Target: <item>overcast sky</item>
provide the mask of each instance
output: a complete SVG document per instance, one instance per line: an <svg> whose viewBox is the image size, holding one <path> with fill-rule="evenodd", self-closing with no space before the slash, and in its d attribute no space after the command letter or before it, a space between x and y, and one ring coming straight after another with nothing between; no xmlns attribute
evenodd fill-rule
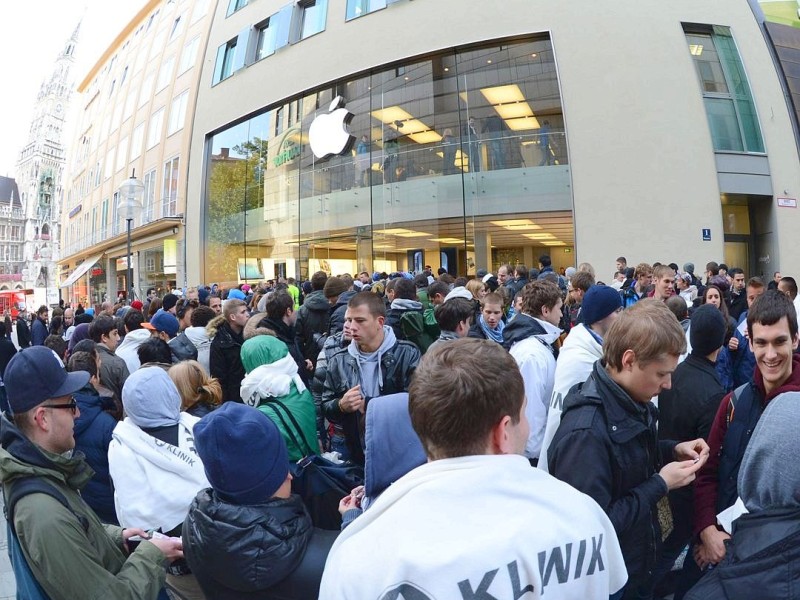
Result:
<svg viewBox="0 0 800 600"><path fill-rule="evenodd" d="M0 96L0 175L14 177L19 152L27 142L32 111L40 85L50 74L55 61L79 21L83 18L76 54L76 61L73 73L76 84L81 80L124 26L145 5L145 0L27 0L20 2L0 2L0 54L3 58L2 65L3 86ZM74 123L76 103L74 95L68 119ZM68 122L65 143L70 144L73 123Z"/></svg>

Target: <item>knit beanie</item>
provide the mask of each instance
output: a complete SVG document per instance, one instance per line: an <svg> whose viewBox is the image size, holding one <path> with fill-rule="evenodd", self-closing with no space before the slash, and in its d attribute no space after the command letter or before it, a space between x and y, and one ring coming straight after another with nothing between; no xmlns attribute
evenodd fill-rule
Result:
<svg viewBox="0 0 800 600"><path fill-rule="evenodd" d="M202 461L207 479L221 499L232 504L249 505L264 503L275 494L287 478L289 462L286 445L276 425L259 410L234 402L226 402L220 407L201 419L193 428L197 452Z"/></svg>
<svg viewBox="0 0 800 600"><path fill-rule="evenodd" d="M800 392L784 392L771 400L761 416L744 453L738 478L738 490L746 508L751 512L773 509L797 509L800 505L800 491L796 485L800 475L800 438L796 431L797 423L800 416Z"/></svg>
<svg viewBox="0 0 800 600"><path fill-rule="evenodd" d="M271 364L283 358L288 355L288 348L285 343L273 336L269 335L258 335L245 341L241 348L240 354L242 363L247 374L262 365Z"/></svg>
<svg viewBox="0 0 800 600"><path fill-rule="evenodd" d="M592 285L584 295L581 305L580 318L584 325L588 327L595 323L604 319L617 310L622 306L622 301L619 292L612 287L598 284L599 285Z"/></svg>
<svg viewBox="0 0 800 600"><path fill-rule="evenodd" d="M164 311L168 311L174 307L175 307L178 301L178 296L170 293L165 295L162 301L162 308Z"/></svg>
<svg viewBox="0 0 800 600"><path fill-rule="evenodd" d="M705 357L722 346L726 330L726 323L723 315L718 308L709 304L698 306L690 318L690 342L693 355Z"/></svg>
<svg viewBox="0 0 800 600"><path fill-rule="evenodd" d="M684 271L690 274L694 274L695 267L693 263L688 262L683 265L683 271Z"/></svg>
<svg viewBox="0 0 800 600"><path fill-rule="evenodd" d="M337 297L348 290L348 286L345 281L338 277L330 277L326 282L322 292L326 298L332 298Z"/></svg>
<svg viewBox="0 0 800 600"><path fill-rule="evenodd" d="M198 299L201 304L207 304L210 293L206 288L201 286L198 290Z"/></svg>
<svg viewBox="0 0 800 600"><path fill-rule="evenodd" d="M237 288L234 288L229 291L226 299L228 300L232 299L245 300L246 296L242 291Z"/></svg>
<svg viewBox="0 0 800 600"><path fill-rule="evenodd" d="M122 403L126 414L133 424L141 428L163 427L177 424L180 420L181 398L175 385L165 370L157 366L140 368L129 376L126 380L122 390Z"/></svg>
<svg viewBox="0 0 800 600"><path fill-rule="evenodd" d="M76 344L86 339L90 339L89 334L90 323L81 323L76 326L70 338L68 346L68 352L71 354Z"/></svg>

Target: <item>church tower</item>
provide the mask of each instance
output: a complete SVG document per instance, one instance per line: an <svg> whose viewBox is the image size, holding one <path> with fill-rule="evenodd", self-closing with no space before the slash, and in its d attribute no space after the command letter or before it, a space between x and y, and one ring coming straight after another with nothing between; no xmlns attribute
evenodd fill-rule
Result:
<svg viewBox="0 0 800 600"><path fill-rule="evenodd" d="M63 177L66 160L65 119L74 85L73 67L80 28L79 22L56 59L51 73L41 84L35 104L27 142L20 154L17 165L16 174L25 219L21 252L24 263L21 273L24 288L34 288L37 299L50 305L58 303L58 283L55 266L59 258L60 212L63 205Z"/></svg>

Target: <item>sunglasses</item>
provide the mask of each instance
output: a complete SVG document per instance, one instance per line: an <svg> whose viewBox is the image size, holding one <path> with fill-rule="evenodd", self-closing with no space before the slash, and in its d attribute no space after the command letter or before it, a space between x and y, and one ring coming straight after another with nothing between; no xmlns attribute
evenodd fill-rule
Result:
<svg viewBox="0 0 800 600"><path fill-rule="evenodd" d="M71 410L72 414L75 415L78 407L77 401L73 395L69 403L62 404L58 404L44 405L43 408L63 409L67 409Z"/></svg>

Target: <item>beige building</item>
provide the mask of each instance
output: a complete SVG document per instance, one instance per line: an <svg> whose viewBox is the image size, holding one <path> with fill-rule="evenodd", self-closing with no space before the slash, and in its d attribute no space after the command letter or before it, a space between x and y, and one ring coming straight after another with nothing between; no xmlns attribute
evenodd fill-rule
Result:
<svg viewBox="0 0 800 600"><path fill-rule="evenodd" d="M458 274L507 262L535 264L540 253L551 253L555 267L591 261L602 279L610 280L616 256L625 255L629 262L694 262L700 272L709 259L743 267L747 274L800 273L800 259L794 234L799 225L800 170L793 118L755 0L586 3L560 0L508 0L493 4L478 0L257 0L231 0L218 3L202 63L191 142L186 211L188 280L231 284L284 274L304 277L321 267L334 273L443 266ZM164 151L152 164L159 168L169 155ZM353 138L341 133L343 120Z"/></svg>
<svg viewBox="0 0 800 600"><path fill-rule="evenodd" d="M126 236L127 222L118 204L120 184L133 174L144 184L141 215L132 222L133 279L136 297L142 297L150 287L162 293L185 284L184 216L187 210L187 171L194 110L208 34L216 4L215 0L150 0L123 30L77 86L77 93L73 101L81 104L80 121L68 155L66 203L62 215L62 249L60 261L62 295L66 301L94 304L128 289Z"/></svg>

